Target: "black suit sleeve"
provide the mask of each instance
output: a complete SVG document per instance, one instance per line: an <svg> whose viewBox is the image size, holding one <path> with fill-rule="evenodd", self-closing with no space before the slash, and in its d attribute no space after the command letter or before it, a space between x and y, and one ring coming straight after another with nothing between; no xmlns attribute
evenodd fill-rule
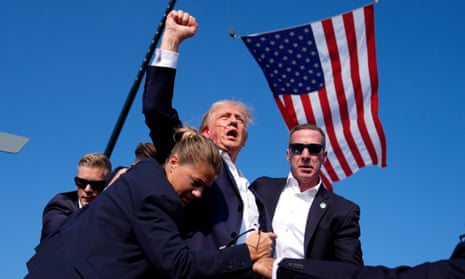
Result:
<svg viewBox="0 0 465 279"><path fill-rule="evenodd" d="M41 242L48 236L58 229L66 220L71 214L77 210L77 193L76 196L76 202L64 194L58 194L48 202L43 211L42 221Z"/></svg>
<svg viewBox="0 0 465 279"><path fill-rule="evenodd" d="M334 248L335 258L340 261L361 265L363 265L362 251L361 247L360 236L360 227L359 223L360 215L360 210L359 206L351 203L351 205L347 211L347 215L340 221L342 221L335 235L334 244Z"/></svg>
<svg viewBox="0 0 465 279"><path fill-rule="evenodd" d="M450 259L424 263L413 267L407 266L402 266L391 268L384 266L365 266L355 265L348 263L313 260L293 259L284 259L278 264L277 279L333 279L337 278L356 279L416 279L461 278L465 278L465 243L458 244L451 258Z"/></svg>
<svg viewBox="0 0 465 279"><path fill-rule="evenodd" d="M191 251L182 239L178 229L173 219L178 218L174 215L176 204L180 201L174 201L162 196L152 196L145 200L139 212L135 223L134 230L136 236L147 259L164 278L207 278L219 275L223 278L235 278L239 273L246 272L251 268L252 264L246 244L220 250L211 250Z"/></svg>
<svg viewBox="0 0 465 279"><path fill-rule="evenodd" d="M172 102L174 91L174 85L176 70L171 68L148 66L147 71L147 75L143 97L143 111L145 118L145 122L150 130L150 136L154 144L157 151L157 161L162 165L167 158L174 144L173 135L175 129L182 125L177 112L172 106Z"/></svg>

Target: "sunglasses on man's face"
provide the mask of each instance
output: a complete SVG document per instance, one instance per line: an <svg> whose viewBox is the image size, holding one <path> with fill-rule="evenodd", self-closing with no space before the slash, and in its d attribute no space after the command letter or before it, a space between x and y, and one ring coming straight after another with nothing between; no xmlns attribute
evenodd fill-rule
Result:
<svg viewBox="0 0 465 279"><path fill-rule="evenodd" d="M323 145L319 144L306 144L296 143L293 143L289 144L289 149L291 153L295 155L301 155L305 148L307 148L308 152L313 155L316 155L320 153L324 147Z"/></svg>
<svg viewBox="0 0 465 279"><path fill-rule="evenodd" d="M76 186L82 189L84 189L88 186L86 185L90 185L93 190L97 191L101 191L104 189L106 182L105 180L88 180L76 176L74 179Z"/></svg>

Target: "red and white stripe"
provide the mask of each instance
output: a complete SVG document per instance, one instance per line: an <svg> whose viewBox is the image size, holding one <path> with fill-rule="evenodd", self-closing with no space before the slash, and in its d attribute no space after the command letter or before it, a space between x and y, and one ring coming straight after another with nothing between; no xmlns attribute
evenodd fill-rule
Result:
<svg viewBox="0 0 465 279"><path fill-rule="evenodd" d="M373 5L369 5L350 12L311 24L318 50L325 79L325 88L308 94L296 95L275 95L275 99L279 109L289 129L300 123L313 123L325 130L327 138L328 159L322 169L322 179L327 187L332 188L332 183L339 181L353 174L361 168L370 165L386 166L386 141L382 126L378 116L378 80L374 28L374 16Z"/></svg>

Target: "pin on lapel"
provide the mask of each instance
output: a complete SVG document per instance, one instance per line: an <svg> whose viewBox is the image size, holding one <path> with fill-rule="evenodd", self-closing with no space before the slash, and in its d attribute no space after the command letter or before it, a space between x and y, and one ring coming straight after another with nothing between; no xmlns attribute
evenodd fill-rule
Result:
<svg viewBox="0 0 465 279"><path fill-rule="evenodd" d="M325 209L327 206L326 202L324 201L323 200L320 204L320 208Z"/></svg>

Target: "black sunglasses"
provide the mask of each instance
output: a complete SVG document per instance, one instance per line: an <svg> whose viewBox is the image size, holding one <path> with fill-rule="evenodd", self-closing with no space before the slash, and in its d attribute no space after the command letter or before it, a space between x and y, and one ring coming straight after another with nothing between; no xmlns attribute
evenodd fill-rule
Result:
<svg viewBox="0 0 465 279"><path fill-rule="evenodd" d="M93 190L97 191L101 191L104 189L106 182L105 180L88 180L75 176L74 179L76 186L82 189L85 189L87 185L90 185Z"/></svg>
<svg viewBox="0 0 465 279"><path fill-rule="evenodd" d="M307 148L309 153L313 155L319 154L324 147L322 144L306 144L296 143L293 143L289 144L289 149L291 153L295 155L301 155L305 148Z"/></svg>

